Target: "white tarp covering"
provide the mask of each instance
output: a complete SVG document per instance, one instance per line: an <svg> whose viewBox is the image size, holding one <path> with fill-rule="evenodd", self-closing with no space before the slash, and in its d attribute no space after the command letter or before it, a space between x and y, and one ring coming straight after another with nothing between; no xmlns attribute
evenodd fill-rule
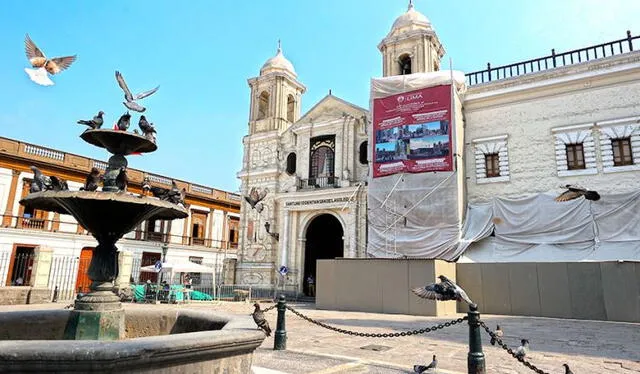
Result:
<svg viewBox="0 0 640 374"><path fill-rule="evenodd" d="M382 177L372 178L371 171L368 187L368 239L367 250L368 256L385 258L402 257L412 257L453 260L459 257L461 248L458 244L460 233L460 218L458 214L458 200L457 171L451 172L432 172L395 174ZM450 70L431 73L424 73L371 79L370 107L373 114L373 100L393 95L444 84L453 84L459 94L464 87L464 73ZM370 137L369 144L373 144L373 130L369 130ZM452 116L460 109L454 108Z"/></svg>
<svg viewBox="0 0 640 374"><path fill-rule="evenodd" d="M549 262L580 261L640 261L640 190L631 193L602 195L601 199L594 202L582 198L566 202L557 202L553 200L557 194L540 194L518 199L496 198L485 204L469 204L458 252L465 252L458 262Z"/></svg>

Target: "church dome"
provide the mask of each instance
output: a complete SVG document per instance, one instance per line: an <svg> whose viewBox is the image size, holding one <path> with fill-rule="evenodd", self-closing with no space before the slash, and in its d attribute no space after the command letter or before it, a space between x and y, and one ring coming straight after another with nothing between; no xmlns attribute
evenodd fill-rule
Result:
<svg viewBox="0 0 640 374"><path fill-rule="evenodd" d="M391 33L398 31L410 30L415 29L432 29L432 25L428 18L421 13L415 10L412 0L411 2L410 0L407 12L399 16L395 21L391 29Z"/></svg>
<svg viewBox="0 0 640 374"><path fill-rule="evenodd" d="M295 76L296 74L293 66L291 62L287 59L286 59L282 53L282 50L280 46L280 42L278 42L278 47L276 55L267 60L264 64L260 70L260 74L263 75L272 72L288 72Z"/></svg>

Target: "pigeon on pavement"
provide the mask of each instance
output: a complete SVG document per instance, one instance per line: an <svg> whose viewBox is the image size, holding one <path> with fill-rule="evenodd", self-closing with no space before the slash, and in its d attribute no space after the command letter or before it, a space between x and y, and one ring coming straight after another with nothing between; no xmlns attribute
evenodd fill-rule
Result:
<svg viewBox="0 0 640 374"><path fill-rule="evenodd" d="M497 327L494 333L496 337L492 337L490 340L491 345L495 345L496 341L496 338L502 340L503 335L503 331L501 329L499 325L497 325Z"/></svg>
<svg viewBox="0 0 640 374"><path fill-rule="evenodd" d="M412 292L418 296L425 299L447 301L447 300L464 301L471 306L478 307L467 295L463 289L443 275L438 276L441 282L429 284L423 287L416 287L411 289Z"/></svg>
<svg viewBox="0 0 640 374"><path fill-rule="evenodd" d="M121 89L124 91L125 95L124 94L125 102L122 103L129 109L141 113L147 109L135 102L151 95L159 89L159 85L153 89L138 94L134 96L129 89L122 75L119 71L115 72L116 79Z"/></svg>
<svg viewBox="0 0 640 374"><path fill-rule="evenodd" d="M260 307L260 304L256 302L254 305L255 309L253 313L252 314L254 321L260 329L262 329L265 333L268 338L271 334L271 330L269 326L268 321L264 318L264 314Z"/></svg>
<svg viewBox="0 0 640 374"><path fill-rule="evenodd" d="M521 339L521 345L516 349L515 354L516 358L524 358L527 354L529 350L529 343L528 339Z"/></svg>
<svg viewBox="0 0 640 374"><path fill-rule="evenodd" d="M76 55L71 56L59 57L48 59L30 38L28 33L25 38L25 53L31 65L34 69L25 68L25 71L33 82L45 86L50 86L55 84L49 77L48 74L55 75L70 67L77 57Z"/></svg>
<svg viewBox="0 0 640 374"><path fill-rule="evenodd" d="M579 196L584 196L588 200L596 201L600 199L600 195L595 191L590 191L583 188L578 187L571 185L566 185L561 188L568 189L553 200L558 202L562 202L571 200L581 197Z"/></svg>
<svg viewBox="0 0 640 374"><path fill-rule="evenodd" d="M431 369L436 369L437 367L437 361L436 356L434 353L432 362L427 366L421 365L414 365L413 369L415 373L423 373L428 371Z"/></svg>
<svg viewBox="0 0 640 374"><path fill-rule="evenodd" d="M78 120L77 123L80 124L86 125L92 129L100 129L104 121L103 118L104 111L99 111L97 115L95 116L90 120Z"/></svg>
<svg viewBox="0 0 640 374"><path fill-rule="evenodd" d="M566 364L563 364L563 366L565 369L565 374L574 374L572 370L569 368L568 364L564 363Z"/></svg>

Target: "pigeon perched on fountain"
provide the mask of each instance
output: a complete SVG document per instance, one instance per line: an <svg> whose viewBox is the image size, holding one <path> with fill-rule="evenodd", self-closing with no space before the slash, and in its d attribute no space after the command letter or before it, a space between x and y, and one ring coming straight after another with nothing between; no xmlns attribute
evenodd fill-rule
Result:
<svg viewBox="0 0 640 374"><path fill-rule="evenodd" d="M25 38L25 53L32 67L37 69L24 68L24 70L32 81L40 85L47 86L54 85L54 82L49 78L49 74L53 75L57 74L70 67L72 63L76 60L77 55L61 57L56 57L51 59L47 58L41 50L34 43L27 34Z"/></svg>
<svg viewBox="0 0 640 374"><path fill-rule="evenodd" d="M414 365L413 369L415 373L423 373L437 368L437 361L436 356L434 353L432 362L428 365L427 366L421 365Z"/></svg>
<svg viewBox="0 0 640 374"><path fill-rule="evenodd" d="M99 185L99 183L101 179L100 170L93 166L89 174L87 175L84 186L80 188L80 190L89 191L96 191Z"/></svg>
<svg viewBox="0 0 640 374"><path fill-rule="evenodd" d="M152 187L150 183L150 180L148 176L146 176L143 178L142 187L142 192L141 196L149 195L151 192Z"/></svg>
<svg viewBox="0 0 640 374"><path fill-rule="evenodd" d="M141 131L142 131L142 135L144 136L155 143L156 139L155 137L156 131L153 125L149 123L144 115L142 115L139 120L138 125Z"/></svg>
<svg viewBox="0 0 640 374"><path fill-rule="evenodd" d="M99 111L97 115L95 116L90 120L78 120L77 122L78 124L87 125L89 128L94 129L100 129L102 125L104 122L103 117L104 113L103 111Z"/></svg>
<svg viewBox="0 0 640 374"><path fill-rule="evenodd" d="M254 302L254 311L252 314L254 321L260 329L262 329L265 333L267 337L269 337L271 333L271 329L267 321L264 316L264 312L261 309L260 304L256 302L255 304Z"/></svg>
<svg viewBox="0 0 640 374"><path fill-rule="evenodd" d="M176 204L180 204L184 206L184 200L186 196L186 190L185 188L179 189L179 188L174 180L172 180L172 188L167 192L166 196L166 200L172 203Z"/></svg>
<svg viewBox="0 0 640 374"><path fill-rule="evenodd" d="M158 86L151 90L140 93L134 96L129 89L122 75L119 71L115 72L116 79L120 87L124 92L125 103L123 102L126 108L141 113L147 110L135 101L142 99L151 95L156 92L160 88Z"/></svg>
<svg viewBox="0 0 640 374"><path fill-rule="evenodd" d="M50 183L50 189L54 191L68 191L69 189L68 185L66 180L59 178L55 176L51 176L49 177Z"/></svg>
<svg viewBox="0 0 640 374"><path fill-rule="evenodd" d="M562 202L571 200L579 198L580 196L584 196L586 200L596 201L600 199L599 193L595 191L590 191L586 189L579 187L571 185L566 185L561 187L567 190L554 199L554 200L558 202Z"/></svg>
<svg viewBox="0 0 640 374"><path fill-rule="evenodd" d="M463 289L443 275L439 275L438 277L441 282L429 284L423 287L416 287L411 289L412 292L418 296L425 299L447 301L447 300L464 301L472 308L477 308L477 306L467 295Z"/></svg>
<svg viewBox="0 0 640 374"><path fill-rule="evenodd" d="M528 353L529 349L529 343L528 339L521 339L521 344L515 351L515 357L520 359L521 358L525 358Z"/></svg>
<svg viewBox="0 0 640 374"><path fill-rule="evenodd" d="M121 192L126 192L128 185L128 178L127 174L126 169L125 167L121 167L119 173L116 178L115 182L117 187L118 187Z"/></svg>
<svg viewBox="0 0 640 374"><path fill-rule="evenodd" d="M30 186L30 193L45 191L51 189L51 184L50 179L41 172L36 166L30 166L30 168L34 174L33 180Z"/></svg>
<svg viewBox="0 0 640 374"><path fill-rule="evenodd" d="M503 335L503 331L501 329L500 325L497 325L496 329L494 332L495 337L491 337L490 342L491 345L495 345L497 339L503 340L502 339Z"/></svg>
<svg viewBox="0 0 640 374"><path fill-rule="evenodd" d="M574 374L572 370L569 368L568 364L564 363L566 364L563 364L563 366L565 369L565 374Z"/></svg>
<svg viewBox="0 0 640 374"><path fill-rule="evenodd" d="M128 111L120 117L116 125L117 129L121 131L127 131L130 125L130 120L131 116Z"/></svg>

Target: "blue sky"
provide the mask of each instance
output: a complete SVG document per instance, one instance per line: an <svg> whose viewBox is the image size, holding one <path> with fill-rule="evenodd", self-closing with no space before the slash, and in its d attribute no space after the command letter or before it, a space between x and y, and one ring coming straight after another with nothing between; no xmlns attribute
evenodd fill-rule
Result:
<svg viewBox="0 0 640 374"><path fill-rule="evenodd" d="M160 91L143 101L149 118L157 126L159 149L155 153L128 158L131 167L236 192L240 184L235 175L241 165L242 152L241 139L247 130L249 91L246 79L257 75L262 64L275 53L277 39L282 39L284 55L293 62L300 80L309 88L303 99L303 112L309 109L331 89L333 94L363 107L368 107L369 78L381 74L381 57L375 45L385 36L396 17L406 10L407 2L403 0L375 2L365 0L283 1L251 1L191 0L180 5L176 1L156 0L65 1L59 2L3 0L0 15L0 135L104 160L108 157L106 151L90 146L78 138L83 128L75 123L77 119L90 118L100 109L105 111L107 124L112 124L125 111L120 90L114 78L115 69L122 72L132 91L146 90L160 84ZM416 8L431 20L447 52L442 66L447 68L450 55L455 69L470 72L484 68L489 61L495 66L549 54L552 48L562 51L622 38L628 28L636 35L640 33L640 1L618 0L541 0L533 1L485 0L435 1L415 0ZM30 82L23 69L28 66L23 43L26 32L49 57L78 53L78 59L70 69L53 78L56 86L42 87Z"/></svg>

